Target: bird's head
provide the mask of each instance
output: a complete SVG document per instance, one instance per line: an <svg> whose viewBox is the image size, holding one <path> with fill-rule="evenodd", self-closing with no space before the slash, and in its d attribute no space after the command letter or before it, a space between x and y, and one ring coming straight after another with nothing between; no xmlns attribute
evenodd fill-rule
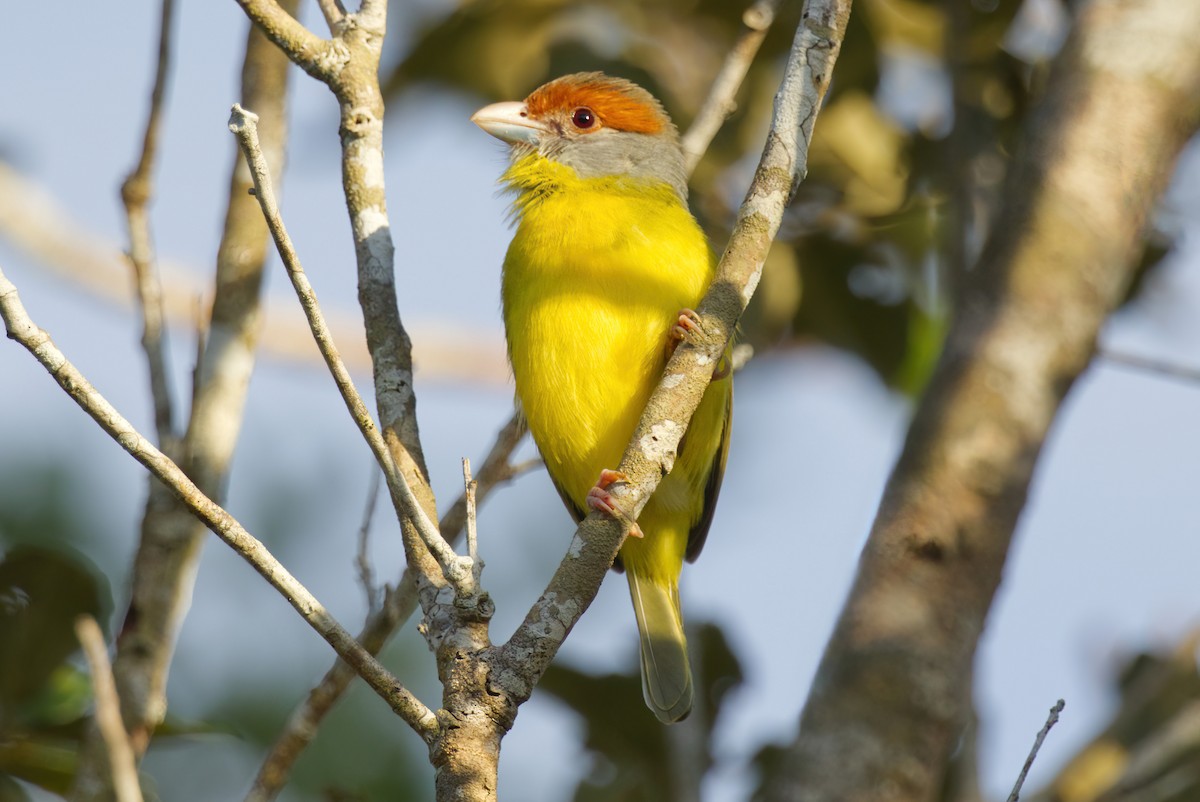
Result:
<svg viewBox="0 0 1200 802"><path fill-rule="evenodd" d="M477 111L470 119L486 132L511 145L513 161L534 153L572 168L582 178L626 176L669 184L686 202L686 175L677 130L659 102L648 92L632 82L595 72L567 75L539 87L523 101L494 103Z"/></svg>

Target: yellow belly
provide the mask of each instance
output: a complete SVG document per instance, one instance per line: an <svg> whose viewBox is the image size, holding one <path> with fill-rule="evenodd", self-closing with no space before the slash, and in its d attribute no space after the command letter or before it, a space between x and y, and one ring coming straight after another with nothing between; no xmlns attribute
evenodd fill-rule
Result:
<svg viewBox="0 0 1200 802"><path fill-rule="evenodd" d="M697 306L712 277L713 261L703 234L674 192L624 191L610 180L575 180L572 185L519 210L520 222L505 262L503 282L504 314L517 396L552 478L580 509L602 469L616 467L665 364L667 339L681 309ZM621 556L627 562L644 563L645 572L678 574L690 528L701 517L705 484L720 442L729 388L728 380L712 385L688 433L688 445L640 518L645 541L628 540Z"/></svg>

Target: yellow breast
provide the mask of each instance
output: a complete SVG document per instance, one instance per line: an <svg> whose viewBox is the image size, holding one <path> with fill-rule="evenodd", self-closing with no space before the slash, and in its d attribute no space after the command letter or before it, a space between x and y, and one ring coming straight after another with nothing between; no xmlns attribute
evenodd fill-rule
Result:
<svg viewBox="0 0 1200 802"><path fill-rule="evenodd" d="M704 235L672 188L617 178L581 179L569 168L534 155L517 162L504 177L520 194L514 208L519 224L505 261L502 291L506 329L517 394L534 437L555 481L581 507L601 468L616 466L665 364L667 336L681 309L697 306L712 277L713 261Z"/></svg>

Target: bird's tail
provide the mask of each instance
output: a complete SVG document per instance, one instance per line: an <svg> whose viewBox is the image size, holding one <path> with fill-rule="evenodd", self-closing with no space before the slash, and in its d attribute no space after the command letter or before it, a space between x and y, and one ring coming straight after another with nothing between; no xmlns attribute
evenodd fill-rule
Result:
<svg viewBox="0 0 1200 802"><path fill-rule="evenodd" d="M682 720L690 713L693 702L693 687L680 606L677 582L663 584L634 570L628 570L627 575L640 637L641 669L645 702L661 722L670 723Z"/></svg>

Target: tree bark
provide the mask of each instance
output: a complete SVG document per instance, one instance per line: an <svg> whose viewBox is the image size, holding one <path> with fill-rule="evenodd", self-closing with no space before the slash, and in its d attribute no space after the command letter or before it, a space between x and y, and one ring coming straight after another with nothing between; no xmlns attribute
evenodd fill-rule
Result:
<svg viewBox="0 0 1200 802"><path fill-rule="evenodd" d="M1198 122L1200 107L1200 5L1172 0L1095 0L1080 7L1074 30L1052 69L1044 98L1029 123L1007 186L1004 207L977 266L965 278L964 292L941 357L888 484L849 595L801 716L799 734L761 796L767 800L930 800L943 784L948 761L968 719L973 656L1042 447L1066 393L1092 357L1100 327L1126 293L1149 214L1166 185L1179 152Z"/></svg>

